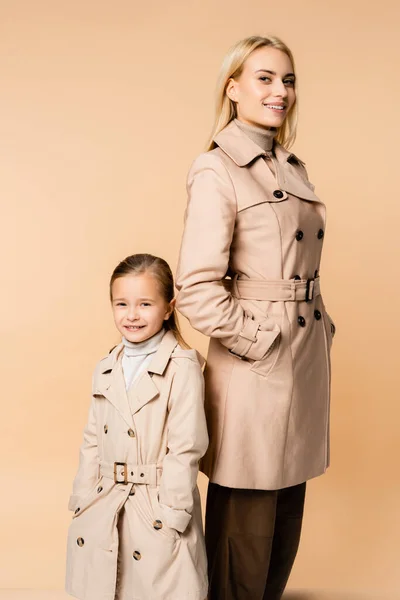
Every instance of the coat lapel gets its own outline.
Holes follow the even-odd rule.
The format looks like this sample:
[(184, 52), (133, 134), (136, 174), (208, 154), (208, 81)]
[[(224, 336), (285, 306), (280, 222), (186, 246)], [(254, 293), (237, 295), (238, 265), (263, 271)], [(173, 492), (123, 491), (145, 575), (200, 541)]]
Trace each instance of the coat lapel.
[(144, 406), (159, 395), (159, 390), (153, 381), (152, 374), (150, 374), (146, 369), (128, 391), (128, 395), (131, 413), (134, 414), (140, 410)]
[(133, 420), (131, 411), (129, 405), (128, 398), (125, 386), (125, 382), (120, 358), (122, 349), (122, 343), (115, 348), (111, 354), (102, 361), (101, 366), (101, 370), (95, 381), (94, 395), (100, 395), (106, 397), (115, 408), (130, 427), (133, 427)]
[[(299, 174), (297, 164), (304, 165), (300, 159), (275, 142), (274, 148), (276, 156), (274, 163), (277, 175), (274, 177), (265, 161), (267, 154), (256, 144), (235, 124), (232, 120), (214, 139), (215, 143), (240, 167), (247, 167), (251, 166), (253, 175), (259, 180), (259, 184), (268, 191), (268, 202), (278, 202), (287, 199), (287, 193), (310, 201), (321, 202), (315, 194), (310, 183)], [(276, 198), (272, 193), (277, 189), (285, 192), (282, 198)]]
[(132, 386), (128, 392), (130, 408), (133, 415), (144, 406), (158, 396), (160, 391), (153, 379), (153, 374), (162, 376), (169, 362), (172, 353), (177, 345), (176, 339), (174, 335), (171, 331), (167, 331), (164, 336), (157, 351), (154, 356), (147, 370), (143, 372), (136, 382)]

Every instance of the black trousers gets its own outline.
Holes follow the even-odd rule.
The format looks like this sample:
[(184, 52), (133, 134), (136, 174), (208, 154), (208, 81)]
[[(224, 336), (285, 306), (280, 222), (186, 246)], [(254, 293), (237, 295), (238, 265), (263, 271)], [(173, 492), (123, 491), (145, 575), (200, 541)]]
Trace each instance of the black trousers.
[(298, 550), (303, 516), (306, 483), (276, 491), (250, 490), (234, 489), (209, 483), (207, 500), (205, 532), (208, 561), (208, 571), (210, 584), (208, 600), (280, 600), (287, 583)]

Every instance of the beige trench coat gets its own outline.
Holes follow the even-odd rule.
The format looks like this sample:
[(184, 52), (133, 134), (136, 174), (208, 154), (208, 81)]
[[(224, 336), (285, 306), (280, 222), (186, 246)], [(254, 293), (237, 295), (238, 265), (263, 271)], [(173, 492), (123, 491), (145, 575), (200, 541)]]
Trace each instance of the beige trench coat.
[[(215, 139), (218, 148), (197, 157), (188, 175), (188, 202), (177, 276), (177, 307), (195, 328), (211, 338), (205, 374), (206, 388), (206, 410), (211, 445), (200, 467), (212, 482), (235, 488), (262, 489), (278, 489), (298, 484), (323, 473), (329, 464), (330, 351), (334, 327), (325, 309), (320, 292), (319, 269), (325, 229), (325, 207), (315, 194), (302, 162), (279, 145), (275, 144), (275, 158), (269, 157), (232, 122)], [(273, 171), (268, 167), (267, 160), (273, 160)]]
[[(199, 460), (207, 450), (208, 438), (204, 413), (203, 378), (199, 357), (195, 351), (179, 348), (172, 332), (167, 332), (147, 369), (126, 393), (121, 361), (122, 345), (117, 346), (96, 368), (93, 384), (93, 396), (80, 454), (80, 462), (69, 504), (74, 513), (68, 536), (66, 592), (82, 600), (165, 600), (203, 600), (207, 593), (206, 561), (199, 492), (196, 485)], [(125, 524), (122, 533), (117, 522), (123, 506), (122, 516)], [(116, 585), (117, 561), (123, 576)]]

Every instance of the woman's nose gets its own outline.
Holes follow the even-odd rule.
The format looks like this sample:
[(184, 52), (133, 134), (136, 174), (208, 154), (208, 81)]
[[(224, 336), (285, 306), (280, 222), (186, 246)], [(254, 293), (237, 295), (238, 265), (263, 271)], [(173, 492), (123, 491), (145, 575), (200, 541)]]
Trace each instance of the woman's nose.
[(279, 97), (286, 98), (288, 94), (287, 89), (283, 82), (284, 81), (278, 80), (280, 79), (275, 79), (273, 87), (273, 92)]

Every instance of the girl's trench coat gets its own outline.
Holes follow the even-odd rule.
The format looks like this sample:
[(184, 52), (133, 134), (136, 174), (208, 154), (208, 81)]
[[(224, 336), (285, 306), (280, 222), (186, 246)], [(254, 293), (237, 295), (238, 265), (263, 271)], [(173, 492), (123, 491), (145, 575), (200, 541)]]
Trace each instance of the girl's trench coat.
[[(206, 561), (199, 494), (197, 488), (198, 461), (206, 451), (208, 438), (204, 413), (203, 378), (199, 356), (195, 351), (180, 349), (172, 332), (167, 331), (149, 366), (126, 393), (121, 361), (122, 344), (118, 346), (96, 367), (93, 383), (93, 395), (80, 453), (80, 462), (69, 504), (74, 513), (68, 535), (66, 589), (68, 593), (83, 600), (203, 600), (207, 594)], [(118, 520), (121, 515), (123, 524), (122, 533)]]
[[(234, 488), (274, 490), (298, 484), (323, 473), (329, 462), (330, 355), (334, 326), (326, 311), (320, 292), (319, 269), (325, 229), (325, 207), (315, 194), (302, 162), (279, 145), (275, 144), (275, 156), (267, 155), (233, 121), (215, 137), (216, 149), (198, 156), (188, 175), (188, 202), (177, 276), (177, 307), (195, 328), (211, 338), (205, 374), (206, 409), (210, 446), (200, 467), (212, 482)], [(266, 163), (272, 160), (272, 169)]]

